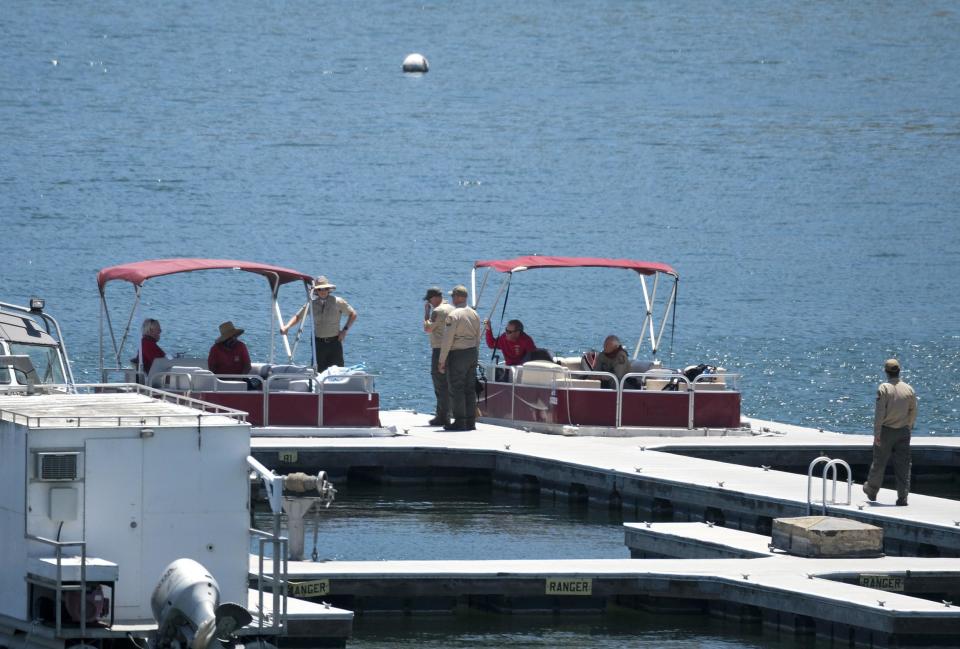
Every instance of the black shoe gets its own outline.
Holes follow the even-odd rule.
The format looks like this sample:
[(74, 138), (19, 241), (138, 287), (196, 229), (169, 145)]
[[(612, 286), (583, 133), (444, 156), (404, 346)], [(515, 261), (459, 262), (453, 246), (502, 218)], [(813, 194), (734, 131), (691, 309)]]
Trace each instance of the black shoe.
[(906, 497), (902, 497), (904, 498), (898, 498), (896, 502), (896, 506), (907, 506), (908, 502)]
[(453, 422), (449, 423), (443, 425), (443, 429), (447, 431), (461, 431), (466, 430), (463, 420), (454, 420)]
[(863, 487), (863, 491), (867, 497), (869, 501), (874, 502), (876, 501), (878, 491), (869, 487), (868, 485), (864, 484)]
[(445, 416), (438, 415), (428, 421), (428, 425), (435, 426), (439, 426), (446, 425), (450, 420)]
[(476, 430), (475, 421), (476, 420), (471, 419), (467, 419), (464, 424), (463, 430), (467, 431), (472, 430)]

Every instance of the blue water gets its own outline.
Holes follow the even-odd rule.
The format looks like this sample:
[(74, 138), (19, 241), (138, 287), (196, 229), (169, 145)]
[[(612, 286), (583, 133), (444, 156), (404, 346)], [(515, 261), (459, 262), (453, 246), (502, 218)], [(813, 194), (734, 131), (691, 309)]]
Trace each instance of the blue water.
[[(62, 322), (80, 379), (97, 378), (98, 269), (122, 262), (170, 256), (228, 257), (270, 262), (330, 277), (361, 315), (347, 342), (347, 360), (376, 372), (384, 407), (430, 408), (427, 342), (419, 328), (424, 288), (466, 282), (472, 261), (530, 253), (611, 256), (668, 262), (681, 276), (676, 330), (664, 360), (675, 367), (704, 361), (742, 372), (746, 414), (849, 432), (869, 431), (873, 396), (884, 358), (898, 356), (921, 399), (917, 434), (960, 435), (960, 213), (960, 11), (950, 3), (612, 2), (356, 2), (197, 3), (61, 2), (4, 2), (0, 17), (0, 202), (1, 300), (19, 302), (40, 294)], [(613, 271), (519, 273), (511, 293), (508, 317), (520, 317), (539, 344), (564, 354), (597, 346), (607, 333), (636, 337), (641, 294), (635, 276)], [(268, 297), (261, 278), (223, 272), (148, 281), (138, 317), (160, 317), (166, 351), (204, 355), (224, 319), (243, 327), (254, 356), (267, 355)], [(125, 322), (132, 294), (129, 286), (109, 286), (114, 321)], [(403, 75), (400, 62), (413, 50), (427, 55), (433, 68), (426, 76)], [(300, 293), (286, 289), (280, 297), (286, 317), (300, 304)]]

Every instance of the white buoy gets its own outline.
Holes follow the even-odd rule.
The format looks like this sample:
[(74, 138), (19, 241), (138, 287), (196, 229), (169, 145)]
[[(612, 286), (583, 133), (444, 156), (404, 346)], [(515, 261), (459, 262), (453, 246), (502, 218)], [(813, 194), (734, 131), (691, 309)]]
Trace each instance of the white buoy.
[(403, 60), (403, 72), (408, 73), (426, 73), (429, 69), (429, 64), (427, 58), (418, 53), (411, 53)]

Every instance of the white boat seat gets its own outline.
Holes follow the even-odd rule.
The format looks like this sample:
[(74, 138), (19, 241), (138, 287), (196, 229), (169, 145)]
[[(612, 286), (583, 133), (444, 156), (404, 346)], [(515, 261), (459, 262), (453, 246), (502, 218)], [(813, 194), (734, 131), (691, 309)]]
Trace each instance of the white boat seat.
[(702, 381), (693, 383), (693, 389), (696, 391), (721, 391), (726, 390), (726, 383), (721, 379), (709, 382)]
[(585, 369), (582, 365), (582, 356), (570, 356), (568, 357), (557, 357), (556, 362), (561, 366), (571, 370), (581, 370)]
[(518, 383), (526, 385), (565, 388), (581, 388), (600, 389), (601, 381), (597, 379), (588, 379), (572, 378), (570, 368), (547, 361), (530, 361), (520, 366)]
[(518, 382), (522, 384), (546, 386), (552, 387), (559, 381), (568, 376), (569, 372), (566, 368), (549, 361), (529, 361), (519, 366), (519, 378)]
[(365, 392), (372, 391), (372, 387), (368, 390), (368, 381), (372, 378), (368, 375), (335, 375), (327, 377), (321, 384), (321, 390), (325, 392), (337, 391), (340, 392)]

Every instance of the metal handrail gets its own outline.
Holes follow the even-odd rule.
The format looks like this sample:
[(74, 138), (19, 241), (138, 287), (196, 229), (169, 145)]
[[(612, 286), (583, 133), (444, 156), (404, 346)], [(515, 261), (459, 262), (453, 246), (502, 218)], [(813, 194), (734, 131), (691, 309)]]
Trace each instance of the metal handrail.
[[(821, 474), (822, 484), (822, 498), (820, 502), (822, 509), (822, 515), (826, 515), (828, 504), (850, 505), (852, 497), (852, 472), (848, 463), (841, 459), (832, 459), (825, 455), (820, 455), (811, 462), (808, 468), (807, 497), (807, 514), (811, 515), (814, 502), (812, 498), (812, 487), (813, 471), (818, 464), (825, 463)], [(837, 480), (837, 473), (836, 466), (844, 466), (847, 472), (847, 484), (848, 488), (846, 501), (838, 504), (836, 500)], [(831, 499), (827, 500), (827, 474), (829, 470), (833, 486)]]
[(259, 611), (258, 628), (260, 632), (264, 632), (264, 586), (267, 579), (264, 572), (265, 554), (266, 545), (271, 545), (272, 565), (272, 573), (269, 577), (271, 584), (272, 605), (273, 617), (270, 629), (279, 634), (287, 626), (288, 610), (288, 565), (287, 552), (288, 538), (278, 535), (276, 527), (273, 532), (268, 532), (254, 528), (249, 528), (250, 533), (258, 537), (258, 605)]
[(94, 383), (75, 385), (76, 393), (134, 393), (200, 411), (200, 413), (143, 415), (79, 415), (75, 416), (53, 415), (30, 415), (7, 408), (0, 408), (0, 419), (5, 418), (32, 428), (41, 428), (45, 422), (62, 428), (66, 423), (78, 428), (85, 424), (94, 424), (104, 426), (114, 424), (118, 426), (129, 425), (161, 425), (164, 420), (195, 419), (214, 417), (226, 417), (242, 423), (246, 421), (247, 412), (138, 384), (126, 383)]
[(57, 573), (55, 593), (55, 625), (56, 635), (60, 636), (62, 629), (62, 601), (65, 588), (63, 583), (62, 566), (62, 552), (65, 547), (80, 547), (81, 556), (80, 571), (80, 627), (81, 635), (86, 635), (86, 541), (63, 542), (34, 535), (26, 534), (24, 538), (53, 546), (56, 550)]
[[(841, 459), (832, 459), (824, 465), (822, 477), (823, 487), (822, 513), (826, 516), (826, 508), (827, 504), (826, 493), (827, 488), (826, 483), (827, 470), (832, 470), (833, 491), (830, 503), (835, 504), (850, 505), (851, 501), (852, 487), (852, 472), (848, 463)], [(847, 484), (848, 488), (846, 501), (843, 503), (837, 503), (836, 499), (837, 481), (837, 475), (836, 466), (838, 465), (845, 467), (847, 472)]]

